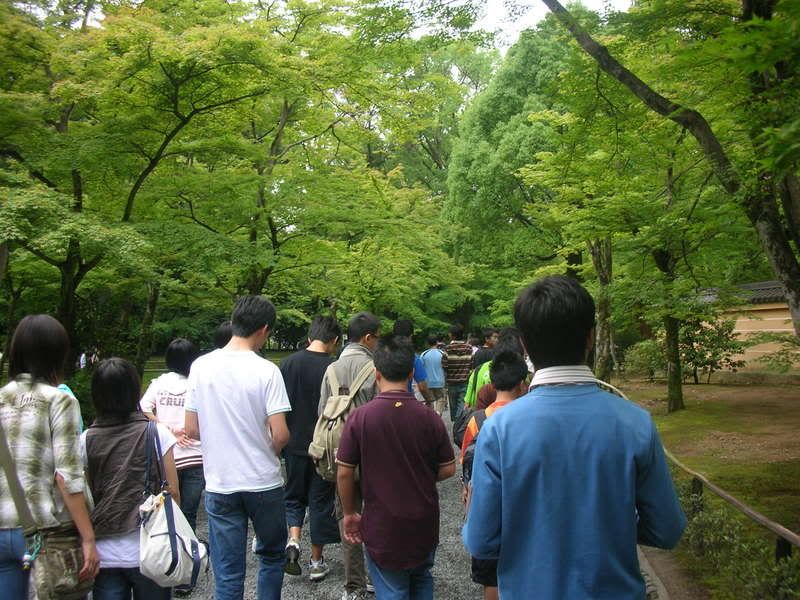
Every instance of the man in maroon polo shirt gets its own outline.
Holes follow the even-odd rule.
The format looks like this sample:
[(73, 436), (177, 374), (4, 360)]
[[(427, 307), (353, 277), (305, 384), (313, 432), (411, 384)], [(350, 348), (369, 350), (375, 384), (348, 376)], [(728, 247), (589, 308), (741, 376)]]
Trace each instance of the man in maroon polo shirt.
[[(408, 381), (413, 376), (414, 350), (409, 341), (391, 336), (379, 339), (374, 355), (377, 383), (380, 393), (369, 403), (355, 410), (348, 419), (342, 434), (337, 455), (338, 468), (337, 483), (344, 513), (344, 537), (352, 543), (364, 543), (367, 550), (367, 561), (378, 599), (400, 597), (416, 600), (433, 600), (433, 580), (430, 572), (439, 538), (439, 504), (436, 483), (455, 474), (455, 459), (452, 445), (442, 419), (408, 392)], [(356, 512), (356, 467), (360, 467), (360, 482), (364, 505), (363, 516)]]

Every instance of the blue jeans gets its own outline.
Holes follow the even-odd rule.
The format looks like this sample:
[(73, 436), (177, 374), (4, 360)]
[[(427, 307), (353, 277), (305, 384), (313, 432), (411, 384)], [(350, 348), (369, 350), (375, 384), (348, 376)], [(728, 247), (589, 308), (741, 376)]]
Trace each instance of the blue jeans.
[(101, 568), (95, 579), (92, 592), (93, 600), (130, 600), (132, 591), (134, 600), (169, 600), (171, 596), (171, 588), (162, 588), (154, 582), (140, 573), (139, 568)]
[(252, 522), (257, 539), (256, 553), (260, 562), (257, 583), (257, 600), (280, 600), (283, 580), (285, 559), (285, 547), (287, 535), (283, 488), (259, 492), (235, 492), (228, 495), (205, 491), (205, 506), (208, 517), (210, 554), (215, 580), (215, 600), (239, 600), (243, 599), (247, 545), (248, 518)]
[(451, 420), (454, 424), (458, 416), (464, 409), (464, 400), (467, 389), (467, 382), (462, 383), (454, 383), (448, 384), (449, 406)]
[(188, 468), (177, 470), (180, 495), (181, 500), (180, 504), (180, 508), (193, 530), (196, 530), (196, 526), (197, 512), (201, 497), (201, 493), (205, 487), (205, 482), (202, 465)]
[(428, 557), (424, 563), (414, 568), (399, 570), (390, 570), (379, 567), (371, 558), (367, 552), (367, 562), (369, 571), (375, 590), (376, 600), (433, 600), (433, 578), (431, 572), (434, 563), (435, 549)]
[(3, 597), (27, 599), (28, 593), (29, 571), (24, 570), (22, 564), (22, 558), (26, 551), (26, 542), (21, 528), (14, 529), (0, 529), (0, 587)]

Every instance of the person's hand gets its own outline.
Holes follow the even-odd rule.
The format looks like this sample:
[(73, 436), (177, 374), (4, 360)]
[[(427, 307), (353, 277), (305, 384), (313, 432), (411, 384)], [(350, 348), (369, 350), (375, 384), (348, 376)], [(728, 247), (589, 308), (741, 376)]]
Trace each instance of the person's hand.
[(347, 541), (352, 544), (362, 544), (362, 539), (360, 530), (361, 516), (358, 512), (353, 514), (344, 516), (343, 521), (344, 536)]
[(98, 574), (100, 566), (99, 556), (97, 552), (95, 541), (91, 540), (86, 541), (82, 540), (81, 544), (84, 558), (84, 562), (79, 574), (79, 581), (85, 581), (89, 579), (93, 579)]

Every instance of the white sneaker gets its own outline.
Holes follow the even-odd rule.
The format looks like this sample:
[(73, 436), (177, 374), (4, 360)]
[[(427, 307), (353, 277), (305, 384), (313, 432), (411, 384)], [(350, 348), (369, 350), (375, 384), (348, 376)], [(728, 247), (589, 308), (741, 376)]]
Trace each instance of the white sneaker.
[(311, 560), (309, 563), (309, 579), (312, 581), (321, 581), (329, 574), (330, 570), (323, 558), (318, 561)]
[(257, 542), (257, 538), (255, 535), (252, 540), (251, 549), (252, 547), (252, 553), (256, 554)]

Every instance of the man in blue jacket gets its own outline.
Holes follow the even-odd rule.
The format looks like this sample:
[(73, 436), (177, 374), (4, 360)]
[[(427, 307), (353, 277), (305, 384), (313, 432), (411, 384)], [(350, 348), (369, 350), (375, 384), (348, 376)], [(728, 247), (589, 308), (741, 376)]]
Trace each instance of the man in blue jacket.
[(498, 586), (502, 599), (645, 599), (645, 584), (639, 571), (636, 543), (670, 549), (678, 543), (687, 522), (679, 504), (655, 425), (646, 410), (600, 388), (585, 362), (593, 345), (595, 306), (590, 294), (575, 280), (558, 276), (543, 278), (522, 292), (515, 304), (514, 316), (527, 350), (536, 369), (530, 392), (487, 420), (478, 439), (472, 474), (473, 494), (462, 538), (471, 555), (480, 559), (498, 559)]

